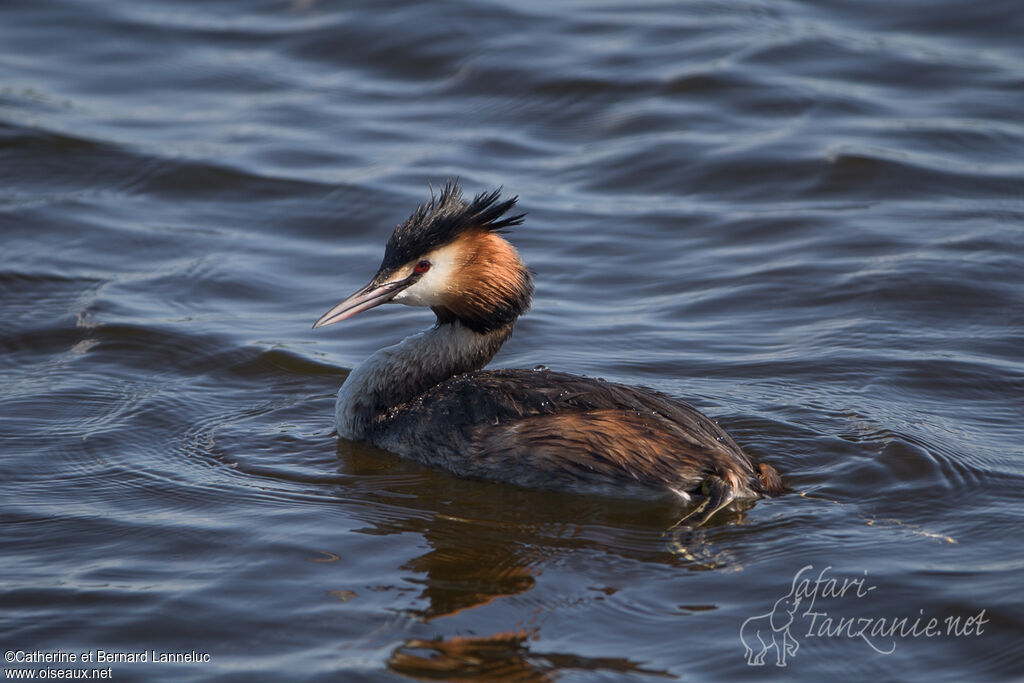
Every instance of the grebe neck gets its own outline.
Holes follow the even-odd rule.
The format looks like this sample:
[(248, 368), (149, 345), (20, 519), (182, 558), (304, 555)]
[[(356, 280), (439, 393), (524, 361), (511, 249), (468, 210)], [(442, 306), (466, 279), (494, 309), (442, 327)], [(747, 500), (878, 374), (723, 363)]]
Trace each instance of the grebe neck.
[(481, 369), (491, 360), (512, 332), (512, 323), (483, 333), (477, 332), (455, 320), (438, 324), (432, 328), (407, 338), (397, 344), (380, 349), (362, 363), (353, 369), (339, 391), (336, 410), (337, 428), (340, 437), (357, 440), (369, 439), (374, 428), (386, 420), (391, 410), (417, 397), (438, 384), (456, 375)]

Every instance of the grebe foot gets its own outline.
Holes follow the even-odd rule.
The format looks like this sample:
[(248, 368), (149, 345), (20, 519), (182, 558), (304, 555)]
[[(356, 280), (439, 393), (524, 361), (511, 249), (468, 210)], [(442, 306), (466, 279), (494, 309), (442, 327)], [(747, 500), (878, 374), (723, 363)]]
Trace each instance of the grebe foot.
[(701, 570), (724, 570), (737, 571), (742, 570), (742, 566), (738, 564), (729, 552), (724, 550), (715, 551), (710, 543), (705, 540), (705, 530), (695, 528), (675, 526), (665, 532), (666, 545), (669, 552), (693, 564), (692, 569)]
[(701, 489), (704, 498), (698, 506), (678, 521), (672, 528), (685, 527), (693, 529), (702, 526), (717, 512), (731, 503), (735, 498), (735, 489), (719, 477), (715, 475), (711, 475), (702, 482)]
[(711, 475), (701, 484), (701, 491), (704, 497), (696, 507), (667, 530), (666, 534), (670, 539), (668, 545), (672, 553), (694, 563), (698, 568), (709, 569), (722, 569), (728, 567), (734, 570), (743, 569), (724, 551), (714, 552), (704, 540), (704, 530), (700, 528), (715, 514), (734, 500), (735, 490), (718, 476)]

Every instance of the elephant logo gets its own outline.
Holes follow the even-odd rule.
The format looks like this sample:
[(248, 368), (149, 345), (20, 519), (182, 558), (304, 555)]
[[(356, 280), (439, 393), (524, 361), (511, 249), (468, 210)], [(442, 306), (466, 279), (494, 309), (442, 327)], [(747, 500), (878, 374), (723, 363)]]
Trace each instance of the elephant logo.
[(748, 666), (763, 666), (769, 649), (776, 648), (776, 665), (784, 668), (787, 664), (787, 656), (794, 656), (799, 647), (799, 643), (789, 631), (801, 599), (794, 584), (793, 591), (776, 601), (771, 612), (746, 619), (740, 628), (740, 638), (744, 645)]

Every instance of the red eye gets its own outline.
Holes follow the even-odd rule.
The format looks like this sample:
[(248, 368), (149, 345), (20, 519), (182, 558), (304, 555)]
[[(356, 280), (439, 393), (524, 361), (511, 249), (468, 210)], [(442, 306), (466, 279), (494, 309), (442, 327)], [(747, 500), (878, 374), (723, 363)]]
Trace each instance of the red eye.
[(427, 272), (431, 267), (431, 262), (427, 260), (422, 260), (418, 262), (414, 268), (414, 272), (418, 274), (422, 274)]

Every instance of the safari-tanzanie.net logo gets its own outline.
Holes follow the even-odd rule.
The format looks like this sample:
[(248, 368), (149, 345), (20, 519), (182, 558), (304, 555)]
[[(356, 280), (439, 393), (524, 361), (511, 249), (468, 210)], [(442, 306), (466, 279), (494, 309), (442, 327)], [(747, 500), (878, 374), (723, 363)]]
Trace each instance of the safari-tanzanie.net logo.
[(898, 640), (908, 638), (971, 637), (982, 635), (988, 621), (985, 609), (974, 615), (930, 616), (919, 610), (917, 615), (905, 616), (883, 615), (885, 604), (878, 600), (871, 601), (878, 586), (869, 584), (867, 571), (856, 577), (846, 577), (830, 574), (832, 567), (827, 565), (815, 575), (813, 565), (806, 565), (796, 573), (788, 593), (776, 600), (768, 612), (745, 619), (740, 629), (740, 638), (744, 646), (747, 665), (764, 666), (770, 655), (776, 666), (785, 667), (798, 651), (802, 640), (814, 638), (859, 640), (876, 653), (886, 655), (895, 651)]

